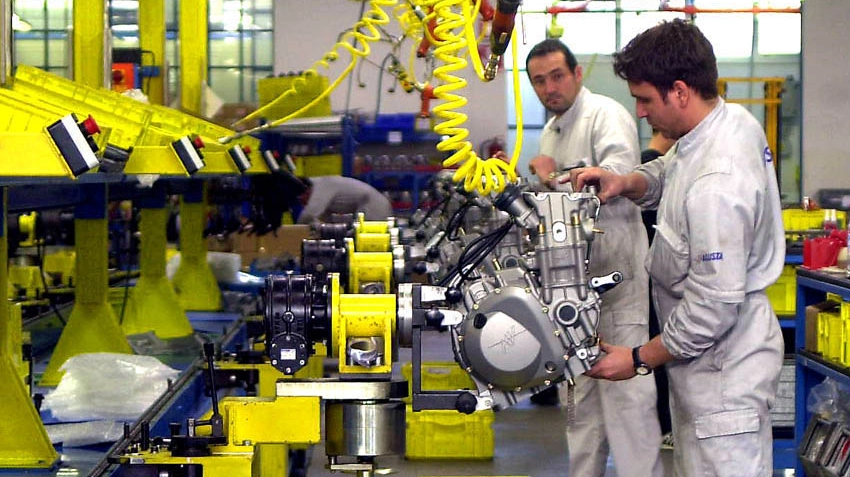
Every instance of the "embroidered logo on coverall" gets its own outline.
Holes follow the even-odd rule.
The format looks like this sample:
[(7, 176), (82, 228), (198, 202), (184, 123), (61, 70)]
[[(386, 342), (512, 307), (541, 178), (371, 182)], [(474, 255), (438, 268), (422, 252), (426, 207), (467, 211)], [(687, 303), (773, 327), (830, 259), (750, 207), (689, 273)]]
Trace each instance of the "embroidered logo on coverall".
[(718, 261), (723, 259), (723, 253), (721, 252), (709, 252), (711, 253), (707, 253), (700, 256), (700, 262), (714, 261)]
[(771, 163), (773, 159), (772, 154), (769, 147), (765, 147), (763, 154), (765, 163)]

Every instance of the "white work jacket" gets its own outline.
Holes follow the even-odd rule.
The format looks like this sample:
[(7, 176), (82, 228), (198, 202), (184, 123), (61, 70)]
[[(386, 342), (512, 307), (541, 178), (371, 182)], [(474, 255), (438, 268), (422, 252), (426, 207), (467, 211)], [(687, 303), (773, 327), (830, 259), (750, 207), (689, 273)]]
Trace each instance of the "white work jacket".
[(764, 290), (780, 276), (785, 258), (784, 227), (773, 159), (760, 124), (743, 107), (720, 100), (708, 116), (678, 141), (668, 154), (637, 169), (649, 180), (649, 190), (638, 203), (658, 210), (656, 233), (646, 265), (653, 282), (653, 296), (662, 328), (662, 343), (677, 360), (667, 364), (673, 407), (676, 476), (772, 476), (772, 446), (769, 410), (776, 395), (784, 348), (781, 331)]

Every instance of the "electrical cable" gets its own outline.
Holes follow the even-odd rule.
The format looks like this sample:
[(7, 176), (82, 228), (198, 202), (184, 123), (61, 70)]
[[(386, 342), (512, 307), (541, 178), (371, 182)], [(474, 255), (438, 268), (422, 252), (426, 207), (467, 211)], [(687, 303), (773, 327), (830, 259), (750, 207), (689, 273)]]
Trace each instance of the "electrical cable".
[(469, 278), (471, 271), (478, 267), (483, 259), (487, 257), (505, 237), (515, 223), (511, 217), (506, 223), (491, 231), (474, 239), (464, 250), (460, 255), (457, 260), (456, 266), (439, 282), (438, 286), (451, 287), (455, 287)]
[(352, 71), (360, 58), (367, 57), (371, 53), (370, 43), (381, 40), (381, 32), (379, 26), (389, 24), (389, 17), (382, 7), (391, 7), (397, 4), (397, 0), (370, 0), (371, 9), (365, 14), (361, 18), (350, 31), (345, 33), (344, 37), (353, 37), (354, 42), (361, 45), (360, 49), (344, 41), (340, 41), (328, 52), (310, 68), (292, 82), (292, 86), (275, 99), (239, 120), (231, 125), (234, 127), (261, 116), (271, 108), (285, 101), (302, 90), (307, 83), (307, 78), (317, 76), (319, 67), (330, 69), (330, 62), (335, 61), (339, 56), (338, 50), (343, 49), (348, 51), (351, 56), (351, 61), (337, 79), (333, 81), (329, 87), (301, 108), (284, 117), (266, 123), (260, 126), (236, 133), (219, 139), (219, 143), (226, 143), (243, 136), (275, 127), (299, 116), (329, 96)]

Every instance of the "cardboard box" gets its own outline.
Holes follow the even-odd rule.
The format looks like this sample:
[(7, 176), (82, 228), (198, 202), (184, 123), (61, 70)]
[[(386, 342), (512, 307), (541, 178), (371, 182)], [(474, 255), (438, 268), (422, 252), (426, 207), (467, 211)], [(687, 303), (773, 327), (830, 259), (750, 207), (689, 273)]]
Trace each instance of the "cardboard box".
[(309, 225), (297, 224), (292, 225), (283, 225), (274, 232), (258, 237), (258, 246), (257, 251), (262, 254), (273, 255), (280, 255), (287, 254), (292, 256), (299, 260), (301, 255), (301, 245), (303, 240), (309, 238), (311, 233)]
[(806, 306), (805, 335), (805, 349), (812, 352), (823, 354), (824, 350), (818, 350), (818, 316), (820, 312), (835, 311), (841, 304), (834, 301), (825, 301), (820, 303)]
[[(225, 103), (218, 109), (211, 119), (212, 122), (224, 127), (231, 128), (232, 124), (248, 115), (256, 110), (257, 106), (251, 103)], [(255, 119), (240, 125), (238, 129), (243, 130), (255, 127), (259, 125), (259, 121)]]

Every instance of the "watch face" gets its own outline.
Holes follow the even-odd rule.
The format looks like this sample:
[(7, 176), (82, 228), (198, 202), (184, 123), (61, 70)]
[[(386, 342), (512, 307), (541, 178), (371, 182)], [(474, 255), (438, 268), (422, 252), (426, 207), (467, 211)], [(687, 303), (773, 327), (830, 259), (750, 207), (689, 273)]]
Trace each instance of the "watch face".
[(640, 375), (647, 375), (651, 373), (651, 368), (645, 365), (639, 365), (639, 366), (635, 368), (637, 374)]

